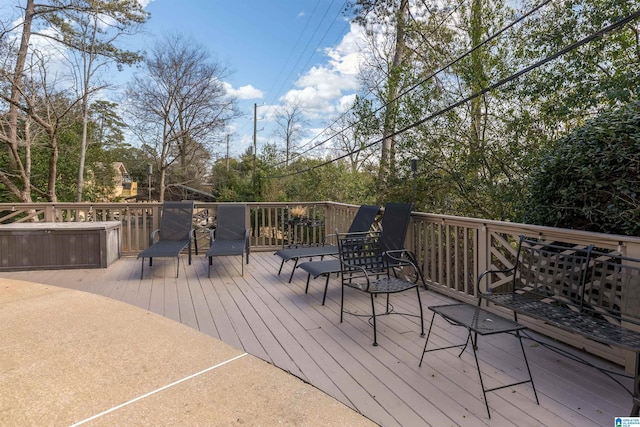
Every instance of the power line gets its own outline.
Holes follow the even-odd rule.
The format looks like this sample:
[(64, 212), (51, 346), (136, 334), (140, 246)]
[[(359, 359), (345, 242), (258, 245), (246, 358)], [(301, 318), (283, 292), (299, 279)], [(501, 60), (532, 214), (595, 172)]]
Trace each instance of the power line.
[[(299, 35), (293, 47), (290, 51), (288, 56), (280, 70), (276, 78), (273, 82), (272, 86), (267, 93), (271, 94), (276, 84), (279, 80), (283, 72), (287, 67), (287, 66), (301, 39), (307, 28), (307, 25), (305, 25)], [(320, 0), (317, 0), (313, 10), (307, 19), (307, 23), (310, 23), (313, 16), (314, 16), (317, 9), (320, 3)], [(281, 90), (284, 85), (284, 81), (280, 89)]]
[[(550, 62), (565, 54), (594, 40), (640, 17), (640, 10), (636, 12), (570, 45), (551, 55), (546, 57), (523, 69), (483, 89), (436, 112), (429, 115), (414, 123), (394, 132), (390, 137), (396, 136), (414, 128), (453, 109), (502, 86), (537, 68)], [(333, 159), (305, 169), (282, 175), (268, 177), (271, 178), (281, 178), (292, 176), (311, 171), (338, 161), (380, 143), (384, 140), (380, 138), (358, 149), (337, 157)]]
[[(333, 134), (324, 140), (319, 142), (303, 152), (296, 153), (292, 154), (294, 159), (303, 155), (328, 142), (336, 136), (345, 132), (356, 125), (361, 121), (356, 122), (351, 124), (345, 128)], [(335, 119), (313, 138), (299, 148), (303, 148), (314, 142), (315, 140), (319, 138), (329, 130), (331, 130), (331, 126), (337, 123), (356, 107), (354, 106), (344, 112)], [(467, 0), (461, 0), (437, 26), (427, 35), (418, 34), (424, 38), (435, 33), (461, 6)], [(385, 104), (373, 111), (362, 119), (363, 120), (367, 119), (386, 106), (388, 104)], [(367, 98), (373, 91), (373, 88), (364, 94), (363, 98)], [(378, 81), (375, 86), (382, 84), (384, 78)], [(275, 165), (278, 166), (284, 162), (281, 162)], [(416, 20), (412, 15), (412, 19)], [(371, 11), (370, 9), (367, 14)]]
[[(304, 57), (311, 43), (318, 32), (321, 26), (324, 22), (335, 0), (333, 0), (327, 7), (322, 16), (320, 20), (316, 26), (311, 36), (308, 40), (302, 52), (298, 57), (296, 62), (291, 69), (289, 73), (278, 90), (279, 91), (273, 92), (279, 94), (283, 90), (284, 86), (290, 79), (292, 75), (298, 67), (302, 58)], [(330, 29), (333, 24), (333, 20), (328, 28)], [(308, 63), (313, 55), (311, 55), (306, 63)], [(324, 38), (324, 37), (317, 43), (321, 43)]]
[[(553, 0), (546, 0), (521, 16), (486, 39), (482, 42), (458, 57), (403, 91), (390, 101), (382, 105), (363, 118), (363, 120), (369, 118), (400, 98), (406, 95), (426, 82), (430, 80), (442, 72), (456, 64), (469, 55), (500, 36), (505, 32), (514, 26), (530, 16), (552, 1)], [(296, 153), (293, 157), (294, 159), (330, 141), (337, 135), (342, 133), (361, 122), (356, 122), (336, 133), (335, 133), (307, 150), (300, 153)], [(333, 122), (332, 124), (336, 123), (340, 118), (345, 116), (352, 109), (350, 109)], [(316, 138), (329, 129), (325, 128)], [(461, 2), (457, 7), (462, 6)], [(283, 163), (282, 162), (276, 165), (277, 166)], [(382, 83), (382, 80), (377, 83)]]

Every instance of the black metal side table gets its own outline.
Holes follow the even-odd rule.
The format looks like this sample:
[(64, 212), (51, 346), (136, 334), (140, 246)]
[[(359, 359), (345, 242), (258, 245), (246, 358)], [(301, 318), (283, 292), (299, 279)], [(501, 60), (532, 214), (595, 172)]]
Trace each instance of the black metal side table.
[[(531, 383), (536, 401), (539, 405), (537, 393), (533, 381), (520, 333), (526, 327), (512, 320), (507, 319), (479, 307), (467, 304), (450, 304), (446, 305), (434, 306), (429, 307), (433, 314), (419, 366), (421, 366), (426, 352), (462, 347), (459, 358), (463, 353), (471, 340), (474, 357), (483, 393), (484, 399), (489, 419), (491, 417), (486, 393), (526, 383)], [(478, 335), (489, 335), (514, 332), (519, 341), (529, 378), (525, 380), (489, 389), (485, 388), (476, 352), (478, 339)], [(464, 344), (454, 345), (427, 350), (430, 334), (437, 313), (451, 324), (467, 328), (468, 332), (467, 339)]]
[(324, 238), (323, 233), (317, 231), (323, 231), (324, 223), (323, 219), (318, 219), (303, 217), (293, 217), (284, 223), (284, 227), (283, 234), (289, 245), (297, 245), (320, 244)]

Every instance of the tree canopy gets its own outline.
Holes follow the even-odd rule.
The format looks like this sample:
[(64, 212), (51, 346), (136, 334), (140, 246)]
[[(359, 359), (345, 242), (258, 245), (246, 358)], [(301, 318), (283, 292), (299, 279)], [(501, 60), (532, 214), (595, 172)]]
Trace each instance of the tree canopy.
[[(83, 192), (83, 152), (95, 183), (98, 176), (108, 184), (107, 174), (98, 173), (103, 162), (122, 161), (138, 180), (147, 180), (146, 165), (153, 164), (157, 199), (162, 200), (168, 184), (184, 184), (212, 193), (220, 200), (261, 201), (333, 200), (350, 203), (414, 202), (418, 211), (534, 223), (637, 235), (638, 142), (637, 118), (640, 95), (640, 14), (635, 3), (606, 0), (533, 1), (475, 0), (351, 0), (345, 14), (363, 30), (359, 48), (359, 89), (319, 134), (308, 122), (304, 105), (285, 102), (270, 107), (280, 131), (270, 135), (259, 153), (248, 150), (231, 158), (217, 155), (216, 147), (230, 138), (229, 122), (237, 116), (236, 100), (226, 92), (225, 81), (230, 71), (187, 34), (169, 34), (150, 47), (120, 106), (101, 95), (109, 81), (95, 80), (90, 63), (95, 52), (106, 65), (133, 63), (141, 57), (98, 37), (92, 45), (86, 43), (91, 35), (106, 35), (103, 25), (91, 25), (111, 15), (112, 35), (125, 35), (148, 17), (134, 0), (106, 1), (52, 0), (40, 3), (24, 0), (24, 15), (18, 26), (21, 39), (6, 21), (0, 35), (0, 198), (7, 201), (72, 200), (73, 193), (85, 200), (103, 197), (100, 185)], [(67, 63), (67, 74), (87, 77), (80, 86), (53, 77), (51, 58), (28, 40), (45, 26), (57, 27), (55, 42), (77, 53), (75, 67)]]
[(640, 102), (633, 102), (623, 107), (604, 111), (596, 118), (590, 120), (567, 135), (555, 141), (532, 174), (528, 187), (524, 220), (531, 223), (557, 227), (636, 236), (640, 236)]

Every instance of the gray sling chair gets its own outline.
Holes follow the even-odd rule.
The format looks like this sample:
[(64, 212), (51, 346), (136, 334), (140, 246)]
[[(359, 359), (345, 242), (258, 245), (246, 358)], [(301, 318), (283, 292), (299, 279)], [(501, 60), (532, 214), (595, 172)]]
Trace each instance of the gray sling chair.
[[(274, 253), (282, 259), (278, 275), (281, 273), (284, 263), (290, 260), (294, 260), (294, 265), (289, 278), (289, 282), (291, 282), (299, 259), (304, 258), (312, 258), (317, 257), (322, 258), (326, 256), (337, 256), (339, 252), (337, 245), (327, 244), (326, 240), (336, 235), (327, 235), (325, 238), (325, 244), (318, 246), (303, 246), (284, 248)], [(348, 232), (363, 232), (368, 231), (371, 227), (375, 218), (379, 211), (379, 206), (361, 205), (358, 210), (349, 228)]]
[(163, 203), (160, 224), (160, 228), (152, 231), (150, 238), (150, 246), (138, 254), (138, 258), (142, 258), (142, 263), (141, 278), (143, 277), (144, 271), (144, 258), (149, 258), (149, 265), (151, 268), (154, 257), (176, 257), (177, 261), (176, 278), (179, 274), (179, 254), (188, 246), (188, 254), (189, 266), (191, 263), (191, 240), (193, 233), (193, 219), (194, 201), (188, 201), (176, 202), (168, 201)]
[(210, 277), (213, 256), (241, 256), (241, 274), (244, 275), (244, 258), (246, 253), (246, 263), (249, 264), (250, 247), (249, 242), (249, 231), (246, 227), (246, 205), (238, 204), (223, 204), (218, 206), (216, 225), (216, 229), (211, 231), (211, 243), (208, 251), (206, 255), (208, 258), (208, 277)]
[[(413, 253), (404, 248), (404, 243), (411, 216), (412, 204), (387, 203), (384, 209), (381, 224), (382, 232), (380, 236), (380, 243), (386, 251), (397, 251), (394, 257), (387, 260), (388, 265), (393, 268), (405, 266), (418, 265)], [(316, 278), (320, 276), (326, 276), (322, 305), (325, 304), (328, 286), (329, 281), (331, 274), (338, 274), (341, 270), (339, 259), (329, 259), (325, 260), (301, 262), (297, 267), (308, 273), (305, 291), (307, 294), (311, 277)], [(415, 272), (418, 276), (426, 289), (426, 283), (419, 267)]]

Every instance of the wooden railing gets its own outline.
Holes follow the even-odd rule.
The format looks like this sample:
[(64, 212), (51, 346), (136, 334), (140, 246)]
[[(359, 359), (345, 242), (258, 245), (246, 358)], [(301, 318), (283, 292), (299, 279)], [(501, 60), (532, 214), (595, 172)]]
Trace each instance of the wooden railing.
[[(305, 203), (268, 203), (246, 203), (250, 208), (249, 225), (252, 251), (274, 250), (285, 245), (297, 243), (308, 244), (319, 244), (323, 242), (326, 235), (332, 233), (337, 228), (342, 230), (348, 228), (358, 206), (336, 203), (323, 202)], [(29, 204), (0, 204), (0, 224), (15, 222), (73, 222), (96, 221), (118, 221), (122, 222), (121, 251), (122, 255), (135, 255), (149, 245), (150, 232), (158, 228), (162, 203), (31, 203)], [(218, 203), (195, 203), (194, 228), (199, 248), (208, 246), (209, 230), (214, 226)]]
[[(475, 300), (476, 294), (475, 284), (478, 274), (487, 269), (511, 267), (514, 258), (517, 239), (521, 234), (580, 245), (594, 244), (598, 247), (618, 251), (625, 255), (640, 258), (640, 237), (613, 235), (498, 221), (413, 212), (412, 225), (407, 236), (406, 246), (414, 251), (421, 262), (426, 277), (431, 284), (459, 299)], [(249, 225), (252, 251), (271, 251), (292, 243), (319, 244), (336, 229), (347, 230), (358, 206), (331, 202), (311, 202), (289, 203), (266, 202), (262, 203), (246, 203), (250, 208)], [(0, 223), (39, 221), (43, 222), (122, 221), (122, 254), (134, 255), (149, 245), (148, 239), (151, 231), (158, 228), (161, 208), (161, 203), (33, 203), (29, 204), (0, 204)], [(208, 245), (209, 230), (215, 226), (217, 203), (195, 203), (194, 225), (200, 246)], [(299, 209), (304, 211), (301, 216), (293, 216)]]
[[(405, 245), (415, 252), (431, 288), (463, 301), (476, 303), (476, 279), (483, 270), (511, 267), (515, 258), (516, 242), (521, 234), (546, 240), (567, 242), (576, 245), (592, 244), (603, 249), (614, 250), (631, 257), (640, 258), (640, 237), (613, 235), (506, 222), (422, 213), (414, 213)], [(286, 203), (266, 202), (262, 203), (246, 203), (250, 208), (250, 228), (252, 251), (272, 251), (291, 243), (317, 244), (336, 229), (347, 230), (358, 206), (329, 202), (314, 202)], [(159, 203), (34, 203), (30, 204), (0, 204), (0, 223), (38, 221), (54, 222), (67, 221), (95, 221), (116, 220), (122, 223), (121, 247), (123, 255), (134, 255), (147, 246), (150, 232), (158, 227), (161, 207)], [(199, 248), (208, 247), (209, 230), (215, 225), (217, 203), (196, 203), (194, 223)], [(592, 352), (628, 366), (628, 355), (606, 348), (589, 348)], [(575, 345), (584, 345), (557, 331), (549, 331), (547, 326), (531, 323), (530, 326)], [(496, 276), (491, 279), (498, 282), (501, 278)]]

